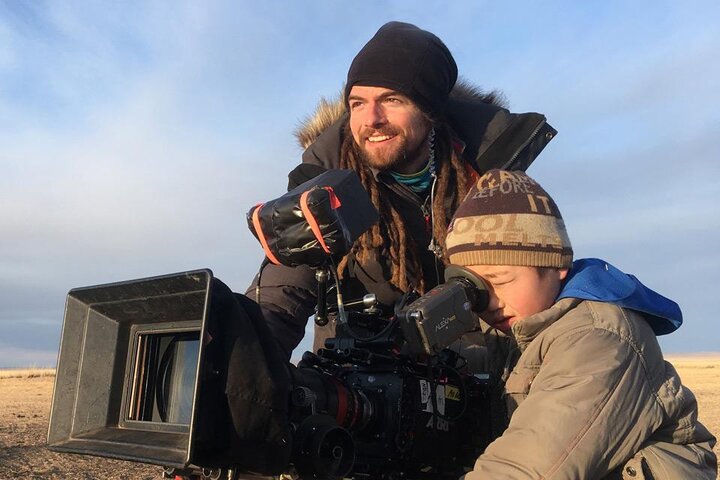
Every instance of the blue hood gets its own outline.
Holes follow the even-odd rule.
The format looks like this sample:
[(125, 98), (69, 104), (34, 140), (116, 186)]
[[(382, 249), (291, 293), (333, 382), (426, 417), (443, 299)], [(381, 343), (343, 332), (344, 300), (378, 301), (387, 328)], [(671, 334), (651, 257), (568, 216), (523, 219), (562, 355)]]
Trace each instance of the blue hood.
[(565, 298), (575, 298), (610, 303), (643, 313), (656, 335), (662, 335), (670, 333), (678, 329), (682, 323), (682, 314), (678, 305), (673, 301), (657, 293), (643, 285), (635, 276), (624, 273), (603, 260), (592, 258), (575, 260), (564, 282), (558, 300)]

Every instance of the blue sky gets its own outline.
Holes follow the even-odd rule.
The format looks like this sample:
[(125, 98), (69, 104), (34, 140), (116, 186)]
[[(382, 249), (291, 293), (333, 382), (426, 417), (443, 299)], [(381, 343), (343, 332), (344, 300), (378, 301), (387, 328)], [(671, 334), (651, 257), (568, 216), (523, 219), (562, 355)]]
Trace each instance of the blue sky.
[(301, 2), (55, 2), (0, 0), (0, 331), (0, 366), (54, 365), (66, 294), (70, 288), (206, 267), (237, 291), (244, 291), (261, 260), (262, 252), (245, 226), (245, 213), (253, 204), (282, 194), (287, 174), (302, 154), (291, 133), (321, 98), (338, 93), (354, 54), (386, 20), (410, 21), (439, 35), (454, 54), (462, 77), (486, 89), (502, 89), (513, 111), (541, 111), (560, 133), (528, 170), (553, 195), (563, 212), (577, 257), (602, 257), (676, 301), (684, 308), (685, 326), (660, 342), (666, 352), (719, 351), (720, 340), (714, 315), (719, 309), (720, 262), (719, 161), (720, 5), (716, 2), (419, 2), (415, 1), (363, 2), (311, 1)]

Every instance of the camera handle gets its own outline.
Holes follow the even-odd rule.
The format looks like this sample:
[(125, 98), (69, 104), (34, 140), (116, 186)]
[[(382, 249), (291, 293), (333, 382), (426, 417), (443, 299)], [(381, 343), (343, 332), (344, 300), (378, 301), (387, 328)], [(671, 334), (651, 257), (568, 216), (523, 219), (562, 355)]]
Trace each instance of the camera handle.
[[(338, 325), (347, 325), (348, 320), (338, 278), (334, 261), (330, 257), (330, 265), (326, 264), (317, 268), (315, 275), (318, 283), (317, 290), (317, 301), (315, 317), (315, 323), (319, 326), (326, 326), (328, 322), (327, 290), (328, 280), (331, 275), (335, 282), (337, 302), (337, 321)], [(374, 306), (375, 300), (373, 295), (372, 302)]]
[(317, 303), (314, 323), (319, 326), (324, 326), (328, 324), (327, 293), (327, 286), (329, 274), (327, 267), (321, 267), (316, 270), (315, 276), (318, 283), (317, 288)]

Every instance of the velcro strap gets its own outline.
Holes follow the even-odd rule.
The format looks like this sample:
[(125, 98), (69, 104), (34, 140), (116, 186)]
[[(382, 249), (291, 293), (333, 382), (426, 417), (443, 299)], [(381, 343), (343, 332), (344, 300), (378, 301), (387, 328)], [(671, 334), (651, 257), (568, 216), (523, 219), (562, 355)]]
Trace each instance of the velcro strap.
[(276, 265), (280, 265), (280, 263), (270, 249), (260, 223), (259, 215), (260, 211), (264, 204), (265, 203), (259, 203), (253, 211), (252, 217), (253, 225), (259, 240), (264, 250), (265, 254), (270, 261)]
[(333, 188), (329, 186), (327, 186), (322, 188), (329, 192), (330, 204), (332, 209), (334, 210), (340, 207), (341, 205), (340, 199), (337, 196), (334, 192)]
[[(300, 202), (301, 210), (313, 233), (318, 242), (326, 253), (330, 255), (330, 251), (325, 242), (316, 219), (309, 208), (308, 201), (308, 195), (313, 190), (308, 190), (301, 195)], [(335, 194), (331, 192), (331, 197)]]

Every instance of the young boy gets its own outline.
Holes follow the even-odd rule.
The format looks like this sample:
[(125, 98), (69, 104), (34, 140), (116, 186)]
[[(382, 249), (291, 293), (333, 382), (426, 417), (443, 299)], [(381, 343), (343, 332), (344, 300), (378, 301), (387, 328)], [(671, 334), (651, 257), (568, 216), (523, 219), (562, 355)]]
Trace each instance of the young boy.
[(478, 458), (473, 471), (464, 476), (465, 480), (488, 479), (716, 479), (717, 461), (712, 449), (716, 439), (697, 420), (697, 403), (692, 393), (684, 387), (672, 365), (664, 361), (655, 335), (673, 332), (683, 322), (678, 305), (644, 286), (635, 278), (598, 259), (573, 260), (573, 252), (560, 212), (552, 199), (539, 184), (522, 172), (491, 170), (481, 177), (457, 210), (447, 234), (447, 251), (450, 263), (462, 266), (485, 281), (490, 293), (490, 303), (480, 317), (490, 325), (513, 336), (521, 353), (504, 386), (510, 419), (509, 428)]

